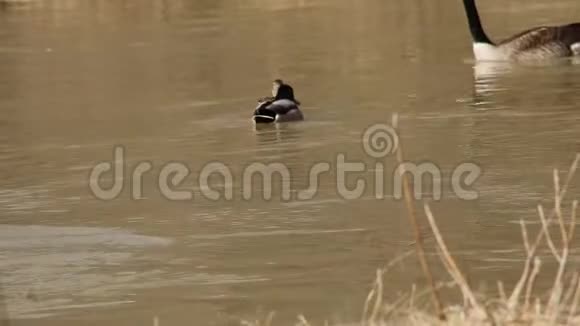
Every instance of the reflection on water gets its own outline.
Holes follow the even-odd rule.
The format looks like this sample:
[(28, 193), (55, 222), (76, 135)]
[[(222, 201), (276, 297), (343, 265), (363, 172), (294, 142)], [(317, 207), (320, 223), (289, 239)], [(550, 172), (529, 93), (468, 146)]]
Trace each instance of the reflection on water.
[[(450, 247), (474, 282), (494, 282), (500, 274), (507, 285), (518, 277), (523, 253), (517, 220), (535, 220), (535, 204), (551, 197), (551, 168), (565, 169), (579, 147), (580, 65), (556, 64), (543, 67), (499, 64), (474, 64), (462, 9), (456, 2), (315, 0), (193, 1), (0, 1), (0, 188), (0, 279), (10, 317), (44, 325), (112, 324), (119, 325), (149, 324), (156, 314), (164, 325), (190, 325), (193, 317), (200, 324), (225, 325), (256, 316), (257, 311), (277, 310), (277, 319), (291, 322), (301, 312), (315, 322), (322, 319), (357, 320), (376, 268), (409, 250), (410, 236), (402, 204), (392, 198), (392, 178), (385, 178), (385, 198), (379, 201), (371, 189), (376, 180), (375, 159), (366, 155), (360, 142), (364, 129), (376, 123), (388, 123), (393, 112), (400, 112), (406, 157), (416, 162), (434, 162), (444, 173), (443, 201), (432, 206)], [(283, 201), (278, 188), (271, 200), (264, 200), (262, 187), (252, 188), (251, 200), (243, 200), (242, 169), (253, 163), (284, 163), (290, 172), (292, 194), (309, 187), (309, 167), (324, 161), (334, 167), (338, 154), (344, 154), (348, 162), (362, 162), (372, 168), (346, 177), (350, 188), (360, 179), (369, 185), (359, 200), (347, 200), (338, 195), (336, 172), (321, 175), (313, 199), (305, 201)], [(234, 184), (216, 183), (216, 189), (233, 186), (234, 200), (211, 201), (197, 193), (191, 201), (168, 201), (156, 186), (161, 167), (168, 162), (184, 162), (192, 173), (179, 187), (200, 190), (197, 177), (207, 162), (225, 163), (233, 173)], [(573, 0), (562, 1), (557, 7), (547, 0), (528, 2), (489, 0), (481, 8), (492, 35), (508, 35), (540, 20), (567, 21), (565, 9), (578, 6)], [(128, 170), (147, 160), (155, 167), (143, 177), (143, 200), (133, 200), (127, 175), (123, 193), (112, 202), (93, 199), (87, 183), (90, 168), (99, 162), (111, 160), (115, 145), (125, 146)], [(306, 121), (274, 126), (254, 126), (250, 119), (257, 98), (267, 94), (274, 78), (288, 79), (302, 103)], [(485, 172), (475, 185), (481, 197), (475, 201), (461, 201), (449, 191), (449, 172), (465, 161), (478, 163)], [(423, 279), (414, 259), (408, 259), (391, 273), (386, 292), (391, 297)], [(387, 173), (395, 168), (395, 158), (381, 160)]]
[(295, 126), (295, 124), (277, 124), (273, 125), (265, 124), (256, 124), (254, 127), (256, 131), (256, 140), (259, 145), (268, 146), (280, 146), (284, 147), (284, 144), (293, 143), (300, 143), (301, 128), (304, 128), (304, 126)]

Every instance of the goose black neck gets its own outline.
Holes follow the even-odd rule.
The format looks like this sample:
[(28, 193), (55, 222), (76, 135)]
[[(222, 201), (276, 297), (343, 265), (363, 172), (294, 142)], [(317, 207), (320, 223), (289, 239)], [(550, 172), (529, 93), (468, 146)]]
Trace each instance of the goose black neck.
[(493, 44), (493, 42), (489, 39), (484, 30), (481, 23), (478, 11), (474, 0), (463, 0), (467, 17), (470, 30), (474, 43), (482, 43)]

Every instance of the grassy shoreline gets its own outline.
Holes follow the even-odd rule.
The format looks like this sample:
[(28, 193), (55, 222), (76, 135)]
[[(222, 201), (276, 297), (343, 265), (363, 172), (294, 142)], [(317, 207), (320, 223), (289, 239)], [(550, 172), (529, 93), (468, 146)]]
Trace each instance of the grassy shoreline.
[[(375, 326), (398, 325), (479, 325), (483, 326), (506, 325), (580, 325), (580, 312), (578, 306), (580, 299), (580, 273), (569, 266), (571, 250), (570, 245), (575, 236), (577, 199), (565, 204), (567, 193), (580, 161), (580, 154), (577, 154), (563, 181), (560, 180), (560, 171), (553, 169), (554, 190), (552, 201), (553, 206), (549, 208), (540, 204), (536, 207), (541, 228), (534, 235), (529, 231), (524, 221), (520, 219), (520, 225), (525, 256), (525, 260), (519, 279), (510, 291), (498, 280), (497, 293), (493, 295), (476, 293), (471, 287), (459, 266), (448, 249), (428, 202), (423, 202), (423, 211), (436, 242), (439, 260), (453, 281), (445, 283), (435, 280), (424, 256), (423, 243), (414, 203), (411, 197), (412, 187), (404, 177), (405, 202), (411, 224), (414, 229), (416, 254), (428, 284), (428, 288), (418, 292), (413, 285), (411, 292), (394, 302), (385, 302), (383, 295), (383, 283), (389, 268), (397, 264), (404, 257), (399, 257), (377, 272), (375, 281), (365, 301), (361, 319), (355, 322), (341, 325)], [(557, 271), (551, 282), (552, 286), (547, 293), (534, 287), (538, 278), (550, 277), (542, 273), (542, 260), (538, 254), (541, 247), (548, 249), (557, 266)], [(461, 299), (454, 302), (442, 302), (438, 291), (443, 287), (451, 287), (459, 293)], [(240, 322), (245, 326), (268, 326), (277, 324), (272, 313), (262, 320)], [(416, 303), (418, 298), (431, 295), (431, 307), (419, 307)], [(305, 316), (298, 315), (296, 326), (312, 326)], [(399, 162), (403, 161), (402, 151), (399, 146), (397, 155)], [(393, 126), (397, 129), (397, 116), (393, 117)]]

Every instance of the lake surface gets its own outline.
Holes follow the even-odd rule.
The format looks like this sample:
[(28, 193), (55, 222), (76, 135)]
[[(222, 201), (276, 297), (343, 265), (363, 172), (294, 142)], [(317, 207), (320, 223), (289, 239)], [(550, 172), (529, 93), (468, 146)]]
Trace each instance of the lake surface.
[[(566, 171), (580, 147), (580, 65), (561, 64), (546, 66), (474, 66), (464, 13), (459, 1), (234, 0), (189, 1), (46, 1), (0, 4), (0, 286), (4, 300), (0, 304), (0, 316), (10, 316), (12, 325), (151, 325), (157, 315), (161, 325), (233, 325), (277, 311), (276, 320), (285, 326), (304, 313), (312, 322), (358, 320), (377, 268), (414, 248), (403, 202), (394, 198), (394, 155), (377, 158), (367, 155), (361, 142), (366, 128), (375, 124), (390, 124), (392, 113), (399, 113), (404, 156), (413, 163), (431, 162), (442, 170), (442, 199), (431, 204), (449, 246), (476, 289), (494, 291), (496, 279), (504, 280), (508, 289), (519, 276), (524, 255), (518, 220), (537, 222), (535, 207), (539, 200), (550, 206), (553, 167)], [(480, 2), (482, 16), (490, 36), (507, 36), (532, 26), (573, 21), (580, 17), (580, 7), (576, 0), (492, 1)], [(268, 96), (273, 78), (288, 80), (302, 104), (306, 121), (256, 129), (249, 119), (258, 97)], [(284, 163), (290, 174), (291, 200), (276, 186), (270, 200), (263, 199), (263, 186), (244, 187), (243, 171), (256, 163)], [(124, 148), (125, 172), (122, 176), (103, 175), (103, 187), (118, 179), (125, 185), (118, 197), (110, 200), (97, 199), (89, 186), (91, 168), (102, 162), (113, 162), (116, 145)], [(395, 300), (400, 292), (409, 291), (413, 283), (424, 284), (416, 259), (410, 256), (386, 275), (387, 299)], [(462, 200), (449, 186), (451, 172), (463, 162), (476, 163), (484, 172), (470, 189), (478, 191), (478, 200)], [(168, 162), (187, 166), (191, 174), (171, 190), (193, 190), (193, 199), (170, 200), (159, 186), (160, 172)], [(364, 171), (350, 174), (345, 183), (351, 190), (359, 179), (368, 185), (358, 198), (346, 198), (339, 192), (338, 155), (365, 165)], [(312, 199), (300, 200), (295, 195), (310, 186), (310, 167), (327, 161), (332, 171), (321, 176)], [(198, 182), (206, 164), (221, 162), (232, 173), (232, 181), (212, 175), (206, 188)], [(134, 187), (133, 169), (145, 161), (152, 165), (141, 186)], [(433, 239), (427, 238), (427, 247), (439, 281), (449, 278), (437, 263)], [(209, 199), (204, 194), (211, 190), (232, 190), (232, 198)], [(373, 191), (379, 170), (384, 172), (384, 194)], [(551, 277), (539, 277), (540, 286), (551, 286)], [(426, 186), (423, 191), (427, 197), (434, 192)], [(574, 187), (569, 198), (579, 193)]]

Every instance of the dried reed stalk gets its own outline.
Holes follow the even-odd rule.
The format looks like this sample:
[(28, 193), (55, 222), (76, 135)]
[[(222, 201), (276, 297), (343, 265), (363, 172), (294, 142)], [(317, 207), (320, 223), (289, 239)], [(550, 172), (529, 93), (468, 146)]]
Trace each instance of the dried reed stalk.
[(461, 290), (463, 296), (467, 301), (471, 307), (475, 309), (481, 316), (486, 316), (488, 315), (483, 306), (479, 303), (458, 266), (449, 251), (445, 243), (438, 227), (436, 223), (430, 207), (426, 201), (424, 204), (424, 210), (438, 245), (441, 259), (450, 275)]
[[(432, 293), (432, 300), (440, 320), (446, 320), (446, 318), (440, 298), (439, 294), (436, 287), (433, 275), (426, 260), (422, 235), (419, 223), (416, 216), (413, 200), (413, 192), (411, 183), (409, 182), (407, 172), (399, 168), (398, 171), (402, 177), (403, 194), (410, 222), (414, 232), (415, 244), (416, 252), (422, 269)], [(402, 146), (402, 143), (398, 126), (398, 115), (393, 113), (392, 122), (392, 126), (395, 130), (399, 139), (398, 146), (396, 149), (396, 154), (399, 167), (401, 167), (404, 161)]]

